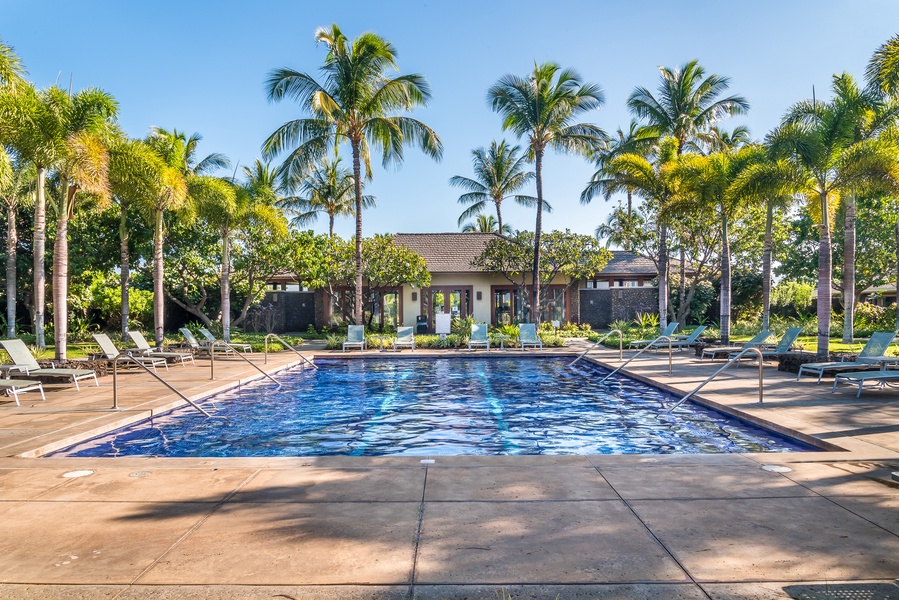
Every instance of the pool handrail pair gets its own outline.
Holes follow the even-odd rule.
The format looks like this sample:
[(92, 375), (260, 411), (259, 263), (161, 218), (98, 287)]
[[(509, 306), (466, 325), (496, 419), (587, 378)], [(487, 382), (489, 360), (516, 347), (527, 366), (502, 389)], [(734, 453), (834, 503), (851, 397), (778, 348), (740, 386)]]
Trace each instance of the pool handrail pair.
[(209, 345), (210, 359), (210, 380), (214, 380), (214, 366), (215, 362), (214, 351), (216, 346), (219, 345), (232, 349), (236, 355), (252, 366), (264, 376), (281, 388), (281, 384), (269, 374), (264, 371), (233, 346), (222, 340), (216, 340)]
[(576, 357), (568, 366), (572, 366), (587, 354), (594, 349), (607, 338), (611, 336), (614, 333), (618, 333), (619, 341), (619, 360), (623, 360), (623, 335), (622, 331), (618, 329), (614, 329), (604, 335), (596, 342), (585, 351)]
[(112, 361), (113, 373), (113, 409), (118, 411), (117, 394), (117, 366), (120, 361), (127, 360), (133, 363), (157, 380), (189, 404), (208, 417), (212, 417), (212, 415), (191, 400), (163, 379), (156, 373), (151, 371), (147, 366), (137, 360), (126, 352), (122, 352), (115, 357)]
[(667, 340), (668, 344), (668, 372), (670, 376), (673, 372), (672, 349), (672, 336), (660, 335), (618, 367), (600, 380), (600, 383), (604, 382), (631, 362), (645, 352), (663, 340)]
[(682, 404), (694, 394), (714, 379), (718, 375), (740, 360), (745, 354), (752, 352), (757, 355), (759, 362), (759, 386), (758, 384), (759, 403), (763, 403), (763, 383), (764, 363), (762, 350), (754, 346), (743, 349), (732, 358), (727, 361), (724, 365), (676, 403), (665, 411), (667, 414), (671, 412)]
[(264, 364), (267, 364), (267, 360), (269, 343), (269, 339), (273, 337), (279, 341), (288, 349), (292, 351), (312, 367), (317, 369), (318, 367), (307, 357), (298, 352), (291, 344), (275, 333), (270, 333), (265, 337), (264, 356)]

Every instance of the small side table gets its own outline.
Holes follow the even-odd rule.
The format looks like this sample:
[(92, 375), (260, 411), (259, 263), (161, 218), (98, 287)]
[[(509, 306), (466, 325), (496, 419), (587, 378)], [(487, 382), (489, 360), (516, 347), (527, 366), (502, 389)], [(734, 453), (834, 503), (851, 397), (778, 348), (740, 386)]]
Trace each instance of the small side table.
[(513, 337), (505, 334), (495, 334), (492, 336), (494, 340), (500, 340), (500, 349), (505, 349), (504, 346), (505, 341), (511, 341)]
[(377, 341), (378, 345), (378, 351), (383, 352), (385, 348), (385, 343), (393, 339), (393, 335), (370, 335), (369, 339), (373, 341)]

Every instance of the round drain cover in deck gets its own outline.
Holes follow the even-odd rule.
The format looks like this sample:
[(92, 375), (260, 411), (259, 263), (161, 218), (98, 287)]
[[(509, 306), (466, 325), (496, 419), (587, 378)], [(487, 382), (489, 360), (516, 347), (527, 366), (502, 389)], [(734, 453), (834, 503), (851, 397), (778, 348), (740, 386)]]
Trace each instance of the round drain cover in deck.
[(792, 469), (788, 467), (780, 465), (762, 465), (762, 469), (770, 472), (783, 473), (791, 472)]
[(65, 478), (76, 478), (89, 476), (95, 473), (91, 470), (77, 470), (75, 471), (71, 471), (63, 474), (62, 477)]

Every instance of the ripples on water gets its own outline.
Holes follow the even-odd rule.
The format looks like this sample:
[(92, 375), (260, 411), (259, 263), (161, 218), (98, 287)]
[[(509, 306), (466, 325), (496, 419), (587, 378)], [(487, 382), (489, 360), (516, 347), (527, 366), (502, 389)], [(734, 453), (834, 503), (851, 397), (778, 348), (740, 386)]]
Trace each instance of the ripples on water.
[(282, 387), (260, 381), (210, 398), (217, 418), (208, 418), (190, 409), (182, 409), (74, 446), (57, 454), (71, 456), (152, 456), (199, 457), (352, 455), (365, 456), (404, 455), (492, 455), (674, 453), (705, 453), (807, 450), (811, 448), (688, 402), (670, 415), (663, 411), (677, 400), (665, 392), (628, 378), (616, 377), (600, 384), (604, 372), (586, 364), (573, 369), (566, 366), (571, 359), (523, 358), (444, 358), (436, 359), (356, 360), (319, 360), (320, 370), (286, 370), (275, 375)]

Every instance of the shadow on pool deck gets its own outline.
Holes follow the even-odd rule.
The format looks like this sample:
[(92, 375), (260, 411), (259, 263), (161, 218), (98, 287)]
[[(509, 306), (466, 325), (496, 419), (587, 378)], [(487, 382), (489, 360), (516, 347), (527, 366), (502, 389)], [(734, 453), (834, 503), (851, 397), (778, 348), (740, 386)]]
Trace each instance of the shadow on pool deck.
[[(433, 457), (434, 465), (421, 465), (421, 457), (374, 458), (330, 457), (298, 459), (0, 459), (0, 513), (4, 523), (0, 549), (0, 597), (193, 598), (499, 598), (502, 592), (515, 598), (899, 598), (899, 491), (889, 475), (899, 468), (899, 409), (889, 393), (865, 393), (859, 402), (849, 390), (831, 395), (828, 387), (765, 372), (772, 385), (763, 405), (755, 403), (754, 369), (739, 369), (702, 393), (707, 399), (839, 444), (846, 452), (775, 454), (653, 456)], [(95, 394), (53, 391), (47, 402), (0, 408), (0, 445), (8, 455), (123, 418), (104, 411), (111, 394), (106, 385)], [(688, 390), (715, 367), (676, 356), (674, 377), (667, 376), (667, 356), (655, 356), (635, 366), (636, 373)], [(222, 360), (220, 382), (194, 380), (196, 394), (251, 375), (247, 367)], [(143, 410), (170, 402), (134, 379), (128, 405)], [(792, 471), (779, 473), (760, 469), (763, 464), (787, 465)], [(88, 468), (92, 475), (63, 479), (62, 474)], [(289, 360), (281, 355), (270, 367), (277, 368)]]

